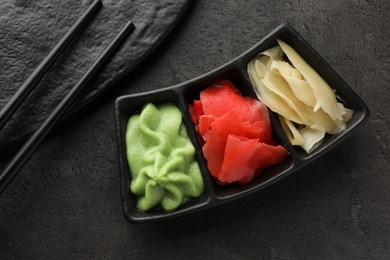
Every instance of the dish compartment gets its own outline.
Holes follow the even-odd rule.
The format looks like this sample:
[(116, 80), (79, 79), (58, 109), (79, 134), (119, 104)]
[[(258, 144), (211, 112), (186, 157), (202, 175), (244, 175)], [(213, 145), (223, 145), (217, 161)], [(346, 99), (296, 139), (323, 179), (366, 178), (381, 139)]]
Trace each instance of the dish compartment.
[(135, 223), (149, 221), (181, 215), (189, 210), (193, 210), (201, 207), (207, 205), (210, 199), (210, 177), (206, 175), (205, 171), (202, 166), (200, 153), (192, 134), (188, 133), (189, 125), (188, 117), (183, 116), (183, 123), (187, 130), (188, 135), (196, 150), (195, 157), (199, 164), (204, 182), (204, 195), (199, 198), (191, 200), (172, 212), (167, 212), (158, 208), (147, 212), (147, 213), (140, 211), (137, 207), (137, 197), (130, 191), (131, 177), (131, 173), (127, 159), (126, 148), (126, 131), (129, 118), (133, 115), (140, 112), (143, 107), (149, 102), (157, 105), (171, 103), (176, 105), (184, 116), (182, 103), (179, 94), (175, 88), (168, 88), (161, 91), (155, 91), (132, 95), (128, 95), (117, 98), (115, 108), (119, 163), (120, 167), (120, 179), (121, 191), (122, 207), (125, 218), (129, 221)]
[[(353, 110), (354, 114), (352, 118), (347, 124), (346, 130), (338, 134), (332, 135), (327, 134), (322, 144), (310, 154), (307, 154), (302, 148), (294, 146), (291, 152), (296, 159), (305, 161), (316, 158), (321, 156), (343, 140), (358, 128), (363, 123), (369, 118), (369, 112), (368, 108), (361, 98), (357, 94), (320, 55), (299, 33), (288, 24), (281, 25), (246, 52), (236, 59), (240, 61), (240, 67), (245, 68), (250, 61), (259, 53), (272, 47), (277, 45), (277, 39), (280, 39), (292, 47), (331, 87), (338, 97), (338, 101), (342, 103), (348, 108)], [(250, 83), (248, 74), (244, 75)], [(276, 118), (278, 117), (273, 113)]]
[[(202, 77), (196, 79), (180, 86), (182, 93), (184, 105), (188, 107), (189, 104), (192, 104), (194, 99), (199, 99), (199, 95), (201, 91), (209, 87), (213, 84), (221, 80), (228, 80), (234, 84), (236, 88), (243, 96), (258, 99), (252, 85), (252, 84), (246, 76), (246, 70), (237, 59)], [(211, 177), (212, 181), (211, 186), (213, 201), (220, 202), (244, 195), (251, 192), (258, 190), (262, 187), (267, 185), (275, 179), (281, 176), (293, 168), (294, 159), (289, 155), (284, 161), (276, 165), (269, 167), (262, 171), (260, 175), (256, 177), (247, 184), (232, 183), (223, 185), (219, 184)], [(289, 152), (293, 149), (283, 132), (274, 115), (269, 110), (272, 128), (272, 136), (275, 143), (286, 147)], [(192, 131), (194, 134), (199, 146), (201, 150), (201, 143), (200, 138), (196, 132), (194, 124), (191, 122)], [(211, 176), (208, 169), (206, 160), (203, 158), (208, 175)], [(190, 118), (189, 112), (187, 116)]]

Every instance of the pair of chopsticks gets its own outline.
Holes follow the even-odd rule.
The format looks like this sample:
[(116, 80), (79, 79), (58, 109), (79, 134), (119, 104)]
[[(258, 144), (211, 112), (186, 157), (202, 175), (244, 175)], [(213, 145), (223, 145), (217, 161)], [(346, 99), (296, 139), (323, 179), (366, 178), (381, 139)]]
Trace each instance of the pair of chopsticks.
[[(88, 84), (106, 64), (116, 52), (126, 39), (134, 30), (134, 25), (130, 20), (95, 61), (92, 65), (54, 110), (44, 122), (32, 135), (19, 150), (11, 160), (0, 175), (0, 194), (4, 193), (3, 192), (31, 156), (35, 150), (53, 127), (66, 112), (81, 92)], [(68, 32), (59, 42), (37, 68), (6, 104), (0, 112), (0, 131), (22, 103), (32, 90), (39, 82), (56, 60), (70, 43), (95, 15), (102, 5), (101, 0), (96, 0), (71, 28)]]

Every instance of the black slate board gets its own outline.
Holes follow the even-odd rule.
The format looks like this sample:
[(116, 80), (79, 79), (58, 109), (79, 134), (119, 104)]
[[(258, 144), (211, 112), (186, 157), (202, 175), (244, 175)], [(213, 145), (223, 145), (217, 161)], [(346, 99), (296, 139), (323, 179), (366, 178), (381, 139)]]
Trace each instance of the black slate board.
[[(69, 47), (29, 96), (0, 133), (0, 157), (7, 157), (12, 149), (24, 140), (39, 126), (68, 91), (72, 87), (128, 20), (132, 20), (137, 28), (115, 57), (88, 89), (75, 103), (68, 115), (73, 115), (107, 90), (113, 87), (121, 79), (133, 70), (163, 40), (189, 7), (192, 0), (167, 0), (155, 1), (149, 0), (121, 1), (103, 0), (103, 6), (95, 18), (74, 42)], [(78, 1), (72, 0), (64, 0), (60, 2), (47, 0), (29, 1), (23, 1), (5, 0), (0, 2), (0, 108), (2, 108), (14, 93), (75, 22), (87, 9), (93, 1), (89, 0)]]

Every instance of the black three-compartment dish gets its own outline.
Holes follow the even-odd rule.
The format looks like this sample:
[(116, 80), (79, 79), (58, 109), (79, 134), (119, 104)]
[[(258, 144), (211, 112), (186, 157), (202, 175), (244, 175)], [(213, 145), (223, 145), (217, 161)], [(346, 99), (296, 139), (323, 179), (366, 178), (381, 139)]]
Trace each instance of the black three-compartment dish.
[[(118, 152), (120, 168), (122, 206), (124, 215), (127, 220), (133, 223), (149, 222), (171, 218), (221, 204), (226, 202), (258, 191), (298, 170), (302, 167), (323, 155), (353, 133), (369, 116), (369, 110), (363, 101), (351, 88), (289, 24), (283, 24), (277, 28), (253, 47), (230, 62), (204, 75), (174, 86), (144, 93), (122, 96), (117, 99), (115, 108), (118, 146)], [(346, 106), (354, 111), (353, 118), (348, 122), (346, 130), (337, 135), (327, 135), (321, 146), (309, 154), (299, 148), (292, 146), (285, 135), (275, 115), (270, 112), (270, 117), (273, 130), (273, 139), (279, 144), (287, 148), (289, 155), (283, 162), (267, 169), (247, 184), (237, 184), (221, 185), (217, 184), (209, 173), (196, 132), (195, 127), (191, 120), (188, 106), (195, 98), (199, 98), (199, 93), (203, 90), (219, 80), (226, 79), (230, 80), (243, 95), (256, 98), (256, 93), (247, 73), (247, 64), (259, 53), (278, 44), (275, 39), (281, 39), (297, 51), (336, 92)], [(196, 158), (200, 166), (205, 186), (203, 196), (189, 202), (170, 212), (156, 209), (149, 212), (142, 212), (137, 209), (136, 197), (130, 191), (131, 176), (126, 157), (126, 145), (125, 138), (127, 123), (131, 115), (140, 111), (143, 106), (150, 101), (155, 104), (174, 103), (179, 107), (183, 116), (183, 122), (186, 126), (188, 135), (196, 150)]]

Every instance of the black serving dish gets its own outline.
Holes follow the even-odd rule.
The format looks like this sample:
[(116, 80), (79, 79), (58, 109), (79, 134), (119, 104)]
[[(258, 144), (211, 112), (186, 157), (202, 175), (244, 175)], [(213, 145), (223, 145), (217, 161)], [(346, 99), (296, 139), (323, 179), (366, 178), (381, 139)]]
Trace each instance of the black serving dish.
[[(139, 223), (148, 222), (171, 218), (221, 204), (228, 201), (247, 195), (264, 188), (296, 171), (324, 154), (337, 145), (354, 132), (369, 116), (369, 110), (362, 100), (301, 36), (288, 23), (278, 27), (253, 47), (232, 61), (204, 75), (174, 86), (149, 92), (119, 97), (116, 101), (115, 111), (116, 117), (117, 136), (120, 168), (122, 205), (125, 218), (132, 223)], [(208, 170), (206, 162), (202, 154), (200, 144), (188, 110), (188, 104), (192, 103), (194, 98), (198, 98), (200, 92), (218, 80), (227, 79), (233, 82), (238, 90), (245, 96), (256, 97), (253, 86), (247, 73), (247, 63), (259, 53), (277, 44), (276, 39), (281, 39), (294, 48), (336, 91), (348, 108), (354, 110), (353, 118), (348, 122), (346, 130), (339, 134), (331, 136), (327, 135), (322, 145), (310, 154), (306, 154), (303, 150), (292, 146), (284, 134), (275, 115), (270, 113), (271, 122), (273, 127), (273, 137), (276, 142), (286, 147), (290, 155), (281, 163), (267, 169), (249, 183), (244, 185), (240, 184), (218, 185), (213, 179)], [(189, 137), (196, 149), (196, 158), (200, 166), (204, 180), (205, 192), (201, 198), (191, 201), (172, 212), (167, 212), (160, 210), (156, 210), (145, 213), (138, 210), (136, 206), (136, 198), (130, 191), (131, 176), (126, 157), (125, 137), (127, 122), (130, 116), (140, 110), (148, 101), (156, 104), (169, 103), (174, 103), (180, 108)]]

